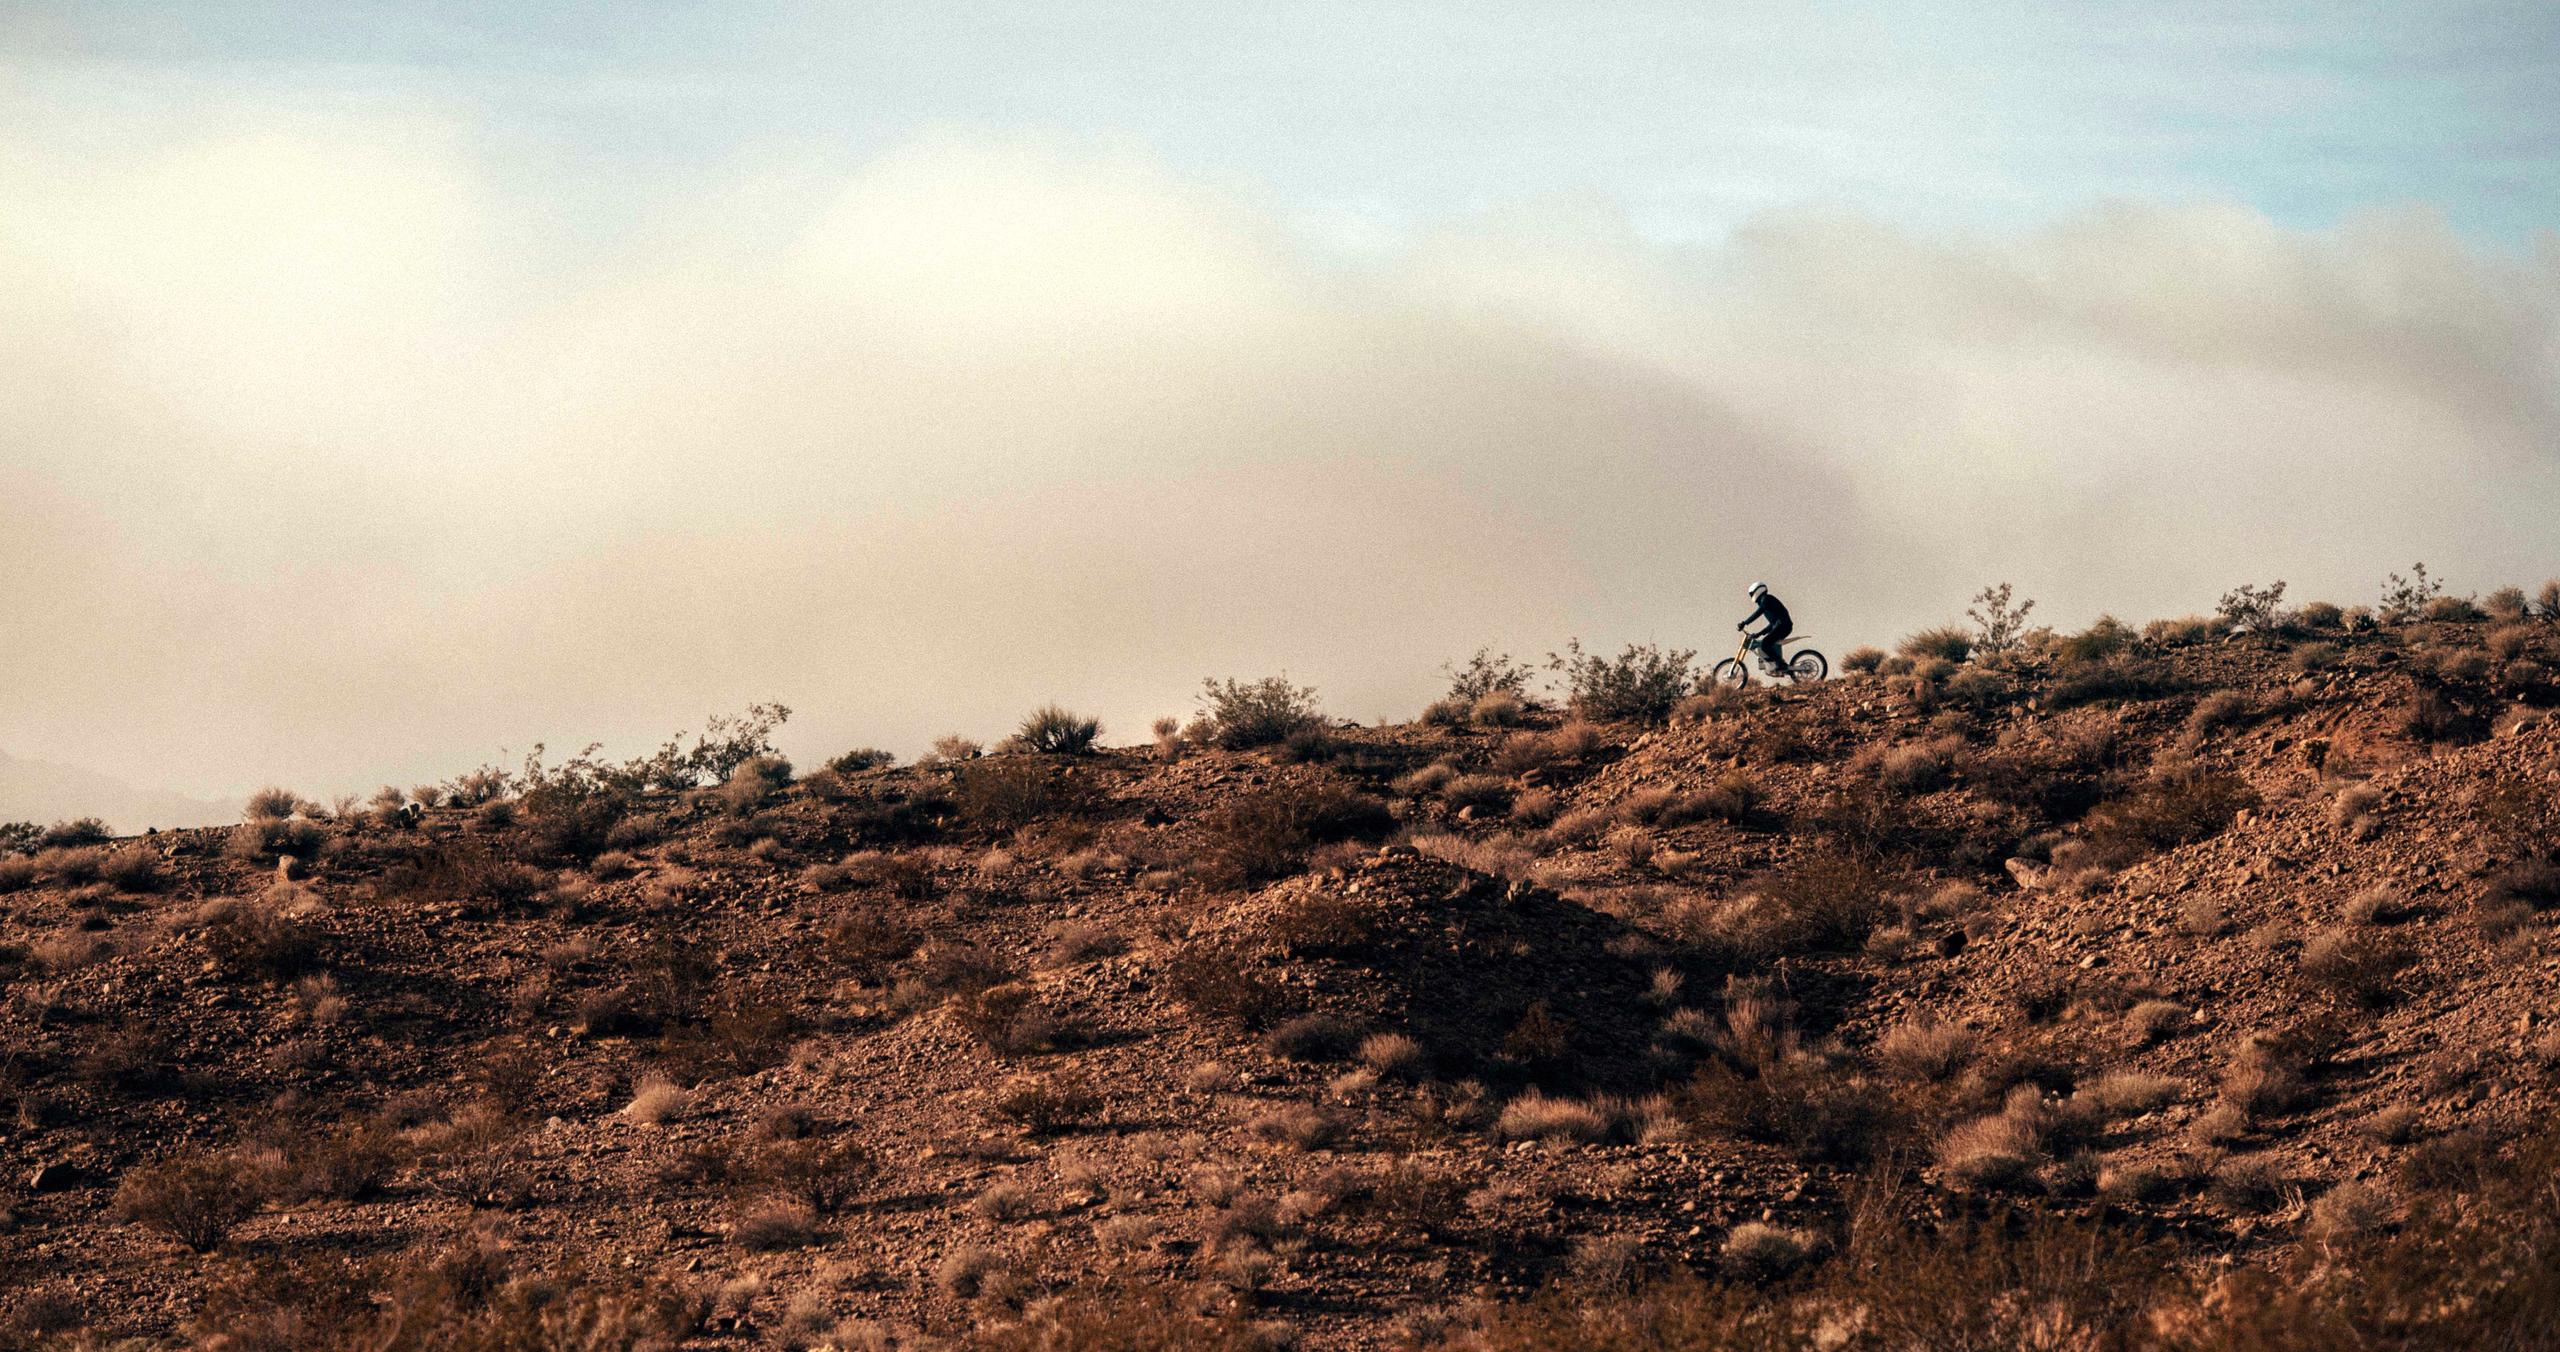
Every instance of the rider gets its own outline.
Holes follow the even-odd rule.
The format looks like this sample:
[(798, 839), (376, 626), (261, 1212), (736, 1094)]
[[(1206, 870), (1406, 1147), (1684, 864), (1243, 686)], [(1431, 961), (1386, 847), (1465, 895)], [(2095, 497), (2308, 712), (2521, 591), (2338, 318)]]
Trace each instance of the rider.
[(1750, 645), (1758, 650), (1767, 669), (1774, 673), (1785, 670), (1785, 660), (1780, 645), (1792, 632), (1792, 620), (1786, 607), (1763, 582), (1754, 582), (1747, 593), (1756, 604), (1755, 611), (1736, 627), (1738, 631), (1747, 631), (1753, 623), (1766, 620), (1766, 629), (1751, 638)]

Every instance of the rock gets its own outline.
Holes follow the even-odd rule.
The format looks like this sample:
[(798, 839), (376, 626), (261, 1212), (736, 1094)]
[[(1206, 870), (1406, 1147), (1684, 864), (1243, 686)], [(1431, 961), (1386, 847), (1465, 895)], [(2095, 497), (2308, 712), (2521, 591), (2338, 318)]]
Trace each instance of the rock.
[(1409, 859), (1419, 857), (1419, 850), (1410, 844), (1400, 843), (1390, 843), (1380, 848), (1377, 856), (1383, 859)]
[(2022, 889), (2034, 890), (2043, 886), (2050, 873), (2048, 868), (2022, 858), (2013, 857), (2004, 861), (2004, 867)]
[(27, 1178), (26, 1187), (30, 1192), (41, 1193), (63, 1190), (77, 1185), (80, 1180), (79, 1171), (72, 1165), (58, 1160), (39, 1165)]
[(297, 856), (287, 854), (278, 856), (276, 868), (276, 876), (279, 882), (299, 881), (309, 876), (306, 867)]

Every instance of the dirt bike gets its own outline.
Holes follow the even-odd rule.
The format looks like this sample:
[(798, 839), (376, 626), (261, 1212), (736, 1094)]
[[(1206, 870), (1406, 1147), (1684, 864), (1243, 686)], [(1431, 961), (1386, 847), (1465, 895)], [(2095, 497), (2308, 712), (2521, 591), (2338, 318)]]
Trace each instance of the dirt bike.
[[(1726, 688), (1742, 689), (1752, 684), (1751, 658), (1756, 655), (1753, 638), (1746, 636), (1734, 657), (1716, 663), (1711, 672), (1713, 683)], [(1804, 684), (1824, 680), (1828, 674), (1827, 657), (1815, 650), (1800, 647), (1788, 655), (1785, 665), (1779, 673), (1794, 683)], [(1793, 635), (1780, 646), (1800, 641)]]

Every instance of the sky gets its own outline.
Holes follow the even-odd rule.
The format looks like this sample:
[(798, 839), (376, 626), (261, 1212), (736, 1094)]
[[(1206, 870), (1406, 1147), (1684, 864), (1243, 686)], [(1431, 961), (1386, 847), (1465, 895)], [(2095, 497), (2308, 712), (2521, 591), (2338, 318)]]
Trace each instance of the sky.
[(1122, 741), (1190, 706), (1201, 677), (1289, 673), (1347, 718), (1409, 717), (1465, 653), (1653, 641), (1716, 650), (1765, 578), (1834, 653), (1956, 616), (1982, 584), (2013, 580), (2053, 623), (2198, 611), (2243, 580), (2354, 603), (2417, 558), (2467, 591), (2560, 574), (2560, 13), (2549, 5), (1689, 4), (828, 5), (0, 4), (0, 471), (0, 752), (215, 798), (279, 781), (319, 795), (443, 777), (538, 742), (634, 750), (758, 699), (795, 708), (783, 747), (805, 763), (862, 743), (911, 754), (945, 731), (991, 739), (1050, 698), (1097, 713)]

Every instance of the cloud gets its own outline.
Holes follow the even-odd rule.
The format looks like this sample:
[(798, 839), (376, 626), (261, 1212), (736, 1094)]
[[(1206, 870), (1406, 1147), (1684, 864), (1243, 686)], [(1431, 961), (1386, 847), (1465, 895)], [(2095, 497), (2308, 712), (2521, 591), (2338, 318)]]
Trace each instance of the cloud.
[(1985, 581), (2013, 579), (2056, 621), (2193, 610), (2244, 579), (2354, 600), (2413, 557), (2471, 587), (2539, 576), (2560, 546), (2560, 254), (2484, 256), (2417, 211), (2297, 233), (2238, 207), (2115, 205), (2017, 235), (1917, 235), (1862, 216), (1771, 215), (1711, 248), (1647, 244), (1608, 202), (1534, 202), (1357, 254), (1333, 251), (1248, 192), (1186, 181), (1139, 152), (955, 132), (915, 142), (818, 191), (740, 183), (598, 257), (561, 258), (535, 199), (508, 193), (462, 129), (407, 121), (270, 124), (100, 154), (0, 142), (0, 358), (27, 378), (0, 401), (0, 569), (24, 584), (0, 592), (0, 746), (203, 793), (282, 778), (315, 792), (432, 775), (531, 741), (637, 743), (755, 698), (793, 703), (801, 755), (1001, 728), (1048, 697), (1101, 713), (1124, 736), (1187, 705), (1200, 676), (1290, 671), (1354, 717), (1410, 713), (1438, 664), (1486, 642), (1537, 653), (1569, 636), (1718, 646), (1757, 576), (1837, 649), (1946, 617)]

